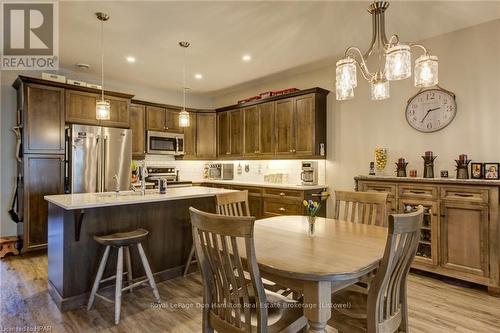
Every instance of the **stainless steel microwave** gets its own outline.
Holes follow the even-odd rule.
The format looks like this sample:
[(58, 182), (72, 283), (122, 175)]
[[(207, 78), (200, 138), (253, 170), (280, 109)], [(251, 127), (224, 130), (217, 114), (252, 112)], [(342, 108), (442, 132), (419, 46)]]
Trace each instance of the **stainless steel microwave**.
[(184, 155), (184, 134), (169, 132), (147, 131), (147, 153), (150, 154), (173, 155)]

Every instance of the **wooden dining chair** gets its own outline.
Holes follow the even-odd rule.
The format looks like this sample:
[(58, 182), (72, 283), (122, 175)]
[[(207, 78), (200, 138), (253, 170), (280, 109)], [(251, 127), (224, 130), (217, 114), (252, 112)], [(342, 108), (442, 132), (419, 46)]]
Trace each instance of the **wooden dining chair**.
[[(216, 200), (216, 210), (217, 214), (229, 216), (250, 216), (250, 213), (248, 199), (248, 190), (240, 191), (222, 193), (216, 194), (215, 198)], [(184, 276), (186, 276), (193, 259), (195, 252), (195, 248), (193, 244), (184, 269)]]
[(416, 212), (405, 214), (395, 214), (389, 216), (387, 241), (383, 257), (376, 275), (367, 292), (355, 285), (344, 290), (332, 296), (333, 311), (331, 319), (328, 324), (336, 328), (339, 332), (354, 333), (358, 332), (379, 333), (408, 332), (407, 287), (407, 276), (412, 262), (415, 256), (420, 238), (420, 228), (423, 220), (424, 208), (420, 205)]
[(359, 192), (341, 191), (335, 191), (335, 209), (334, 218), (352, 222), (387, 227), (387, 221), (388, 193)]
[[(302, 310), (295, 302), (275, 293), (265, 290), (263, 284), (257, 262), (254, 241), (254, 227), (255, 217), (244, 217), (225, 216), (203, 212), (190, 206), (193, 240), (203, 279), (203, 333), (215, 332), (222, 333), (231, 332), (250, 333), (299, 332), (307, 326), (307, 319), (302, 315)], [(244, 271), (249, 272), (250, 278), (249, 283), (245, 277)]]

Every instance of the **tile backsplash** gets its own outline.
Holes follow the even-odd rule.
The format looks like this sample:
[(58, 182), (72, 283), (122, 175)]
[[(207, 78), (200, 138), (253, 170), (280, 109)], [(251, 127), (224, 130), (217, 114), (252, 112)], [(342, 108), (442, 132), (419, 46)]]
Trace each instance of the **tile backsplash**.
[[(288, 175), (288, 184), (296, 185), (301, 183), (300, 177), (301, 169), (301, 160), (255, 160), (243, 161), (245, 160), (230, 161), (226, 160), (222, 161), (188, 161), (176, 160), (170, 156), (146, 155), (146, 164), (150, 166), (176, 166), (179, 170), (179, 176), (181, 180), (202, 181), (204, 164), (217, 162), (224, 163), (233, 163), (235, 171), (234, 180), (240, 181), (257, 182), (264, 182), (264, 176), (269, 174), (282, 173)], [(326, 164), (325, 160), (318, 160), (318, 184), (325, 184), (325, 178)], [(238, 165), (242, 166), (242, 174), (237, 174)], [(249, 165), (249, 171), (245, 172), (245, 165)]]

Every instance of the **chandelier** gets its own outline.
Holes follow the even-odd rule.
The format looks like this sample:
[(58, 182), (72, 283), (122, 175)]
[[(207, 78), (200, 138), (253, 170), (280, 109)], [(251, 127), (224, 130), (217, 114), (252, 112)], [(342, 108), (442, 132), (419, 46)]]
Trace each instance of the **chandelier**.
[(186, 111), (186, 94), (188, 89), (186, 86), (186, 50), (190, 45), (190, 43), (185, 41), (181, 41), (180, 43), (179, 41), (179, 46), (183, 48), (183, 105), (182, 109), (179, 114), (179, 127), (189, 127), (190, 125), (190, 117), (189, 112)]
[[(336, 100), (348, 100), (354, 98), (354, 89), (357, 85), (357, 65), (362, 75), (371, 84), (371, 100), (382, 100), (390, 97), (389, 81), (401, 80), (411, 77), (411, 51), (413, 47), (423, 50), (423, 54), (415, 62), (414, 85), (418, 88), (429, 87), (438, 84), (438, 58), (429, 54), (426, 48), (422, 45), (414, 43), (401, 43), (398, 35), (394, 34), (388, 40), (385, 31), (385, 12), (389, 6), (389, 1), (375, 1), (368, 7), (368, 11), (372, 16), (372, 39), (371, 44), (367, 51), (363, 54), (359, 48), (351, 46), (345, 52), (345, 57), (336, 63)], [(377, 72), (371, 72), (367, 64), (369, 57), (375, 54), (378, 67)]]
[(104, 95), (104, 30), (103, 32), (104, 26), (104, 22), (108, 21), (110, 17), (105, 13), (99, 12), (95, 14), (97, 18), (101, 23), (101, 38), (100, 42), (101, 50), (101, 98), (96, 101), (96, 120), (110, 120), (110, 104), (109, 100), (105, 100)]

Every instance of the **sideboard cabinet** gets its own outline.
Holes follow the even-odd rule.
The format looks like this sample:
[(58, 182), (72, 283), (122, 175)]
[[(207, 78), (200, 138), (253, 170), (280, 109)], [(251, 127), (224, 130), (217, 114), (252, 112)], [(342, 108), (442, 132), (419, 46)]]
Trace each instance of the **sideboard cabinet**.
[(425, 212), (420, 241), (413, 267), (419, 269), (488, 286), (490, 293), (500, 294), (499, 253), (500, 249), (499, 206), (499, 195), (500, 181), (408, 178), (365, 176), (355, 177), (357, 191), (376, 192), (389, 192), (389, 212), (394, 213), (402, 213), (410, 211), (421, 205), (425, 208)]

